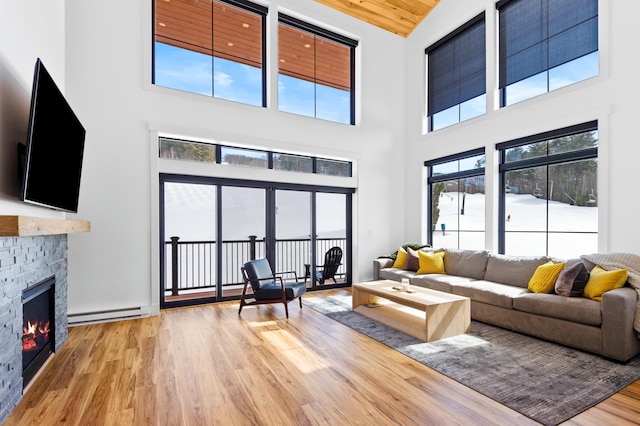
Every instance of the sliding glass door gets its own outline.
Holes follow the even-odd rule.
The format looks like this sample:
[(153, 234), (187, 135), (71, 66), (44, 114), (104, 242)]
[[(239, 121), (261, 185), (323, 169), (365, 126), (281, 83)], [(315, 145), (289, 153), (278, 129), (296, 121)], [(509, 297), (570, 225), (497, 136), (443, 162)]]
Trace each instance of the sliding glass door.
[[(314, 284), (324, 286), (332, 284), (346, 283), (348, 258), (351, 250), (347, 250), (348, 232), (350, 228), (346, 226), (350, 203), (350, 194), (330, 193), (318, 192), (315, 198), (315, 225), (314, 256), (315, 262), (312, 269), (317, 279)], [(333, 247), (341, 247), (342, 255), (336, 272), (328, 277), (325, 271), (324, 278), (322, 274), (324, 268), (326, 254)]]
[(275, 249), (272, 254), (275, 261), (275, 269), (282, 272), (295, 271), (297, 277), (301, 280), (305, 278), (305, 270), (309, 268), (311, 254), (311, 200), (313, 193), (306, 191), (284, 190), (275, 190), (275, 224), (273, 245)]
[[(351, 235), (351, 191), (345, 189), (193, 177), (189, 176), (161, 175), (160, 183), (161, 241), (160, 253), (161, 307), (180, 306), (239, 298), (243, 287), (241, 267), (246, 261), (266, 256), (275, 272), (294, 271), (300, 280), (305, 279), (309, 288), (325, 287), (329, 285), (345, 285), (349, 283)], [(323, 269), (325, 252), (336, 245), (342, 249), (343, 256), (335, 276), (321, 284), (313, 278)]]
[(222, 298), (235, 297), (241, 295), (242, 287), (238, 284), (243, 282), (240, 267), (252, 257), (264, 257), (265, 253), (266, 223), (266, 189), (260, 188), (229, 186), (220, 186), (221, 197), (220, 202), (221, 219), (217, 225), (221, 226), (222, 243), (220, 248), (221, 254), (221, 274), (220, 279), (222, 294)]
[(160, 251), (164, 253), (160, 261), (164, 264), (164, 284), (162, 290), (162, 300), (170, 300), (174, 302), (195, 298), (208, 298), (215, 297), (216, 287), (216, 242), (217, 238), (216, 221), (216, 209), (217, 187), (211, 185), (183, 182), (165, 182), (163, 194), (163, 226), (162, 230), (164, 244)]

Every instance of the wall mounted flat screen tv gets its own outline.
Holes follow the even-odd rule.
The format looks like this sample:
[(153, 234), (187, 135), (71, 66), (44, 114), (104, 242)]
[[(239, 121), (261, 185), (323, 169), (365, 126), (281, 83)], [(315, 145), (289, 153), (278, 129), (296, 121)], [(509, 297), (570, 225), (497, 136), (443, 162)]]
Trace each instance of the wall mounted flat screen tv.
[(38, 57), (35, 67), (23, 172), (22, 200), (29, 203), (69, 212), (77, 213), (85, 137), (85, 129), (73, 111), (40, 59)]

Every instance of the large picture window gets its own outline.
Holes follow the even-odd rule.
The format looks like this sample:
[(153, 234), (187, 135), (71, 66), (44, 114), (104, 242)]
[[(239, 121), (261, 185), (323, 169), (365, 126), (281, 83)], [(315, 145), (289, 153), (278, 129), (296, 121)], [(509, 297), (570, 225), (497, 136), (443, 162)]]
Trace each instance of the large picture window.
[(502, 106), (510, 105), (530, 98), (595, 76), (599, 74), (598, 33), (598, 0), (501, 0), (496, 5), (499, 12), (499, 82)]
[(266, 8), (244, 0), (217, 0), (200, 2), (188, 0), (155, 0), (154, 17), (154, 39), (153, 84), (175, 89), (258, 106), (266, 106), (265, 27)]
[(430, 132), (484, 114), (486, 110), (486, 75), (485, 18), (483, 13), (426, 49), (428, 78), (427, 111)]
[(427, 242), (437, 248), (485, 249), (485, 157), (484, 148), (480, 149), (466, 152), (425, 162), (428, 175), (428, 196)]
[(279, 17), (278, 40), (279, 55), (278, 72), (278, 107), (281, 111), (348, 124), (355, 124), (355, 93), (354, 82), (356, 41), (280, 13)]
[(597, 121), (582, 124), (496, 145), (500, 155), (500, 181), (503, 189), (500, 197), (499, 252), (514, 255), (534, 255), (545, 254), (562, 258), (572, 258), (584, 253), (597, 252), (598, 225), (597, 156), (598, 138)]

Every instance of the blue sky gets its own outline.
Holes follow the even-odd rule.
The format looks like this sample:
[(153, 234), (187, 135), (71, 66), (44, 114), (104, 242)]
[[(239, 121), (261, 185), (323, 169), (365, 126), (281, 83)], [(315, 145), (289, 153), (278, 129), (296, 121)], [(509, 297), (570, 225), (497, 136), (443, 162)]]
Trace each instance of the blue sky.
[[(161, 43), (155, 43), (155, 84), (189, 92), (260, 106), (262, 102), (262, 74), (259, 68), (215, 57), (213, 63), (210, 56)], [(350, 123), (350, 93), (344, 91), (279, 74), (278, 83), (278, 110), (343, 123)]]
[[(161, 43), (155, 43), (155, 84), (180, 90), (244, 103), (257, 106), (262, 105), (262, 74), (259, 68), (216, 57), (212, 61), (210, 56)], [(350, 123), (350, 92), (340, 90), (284, 75), (278, 75), (278, 110), (343, 123)], [(597, 75), (599, 71), (599, 62), (598, 51), (515, 83), (507, 87), (506, 104), (510, 105)], [(433, 120), (433, 131), (486, 113), (486, 94), (482, 95), (434, 115)]]

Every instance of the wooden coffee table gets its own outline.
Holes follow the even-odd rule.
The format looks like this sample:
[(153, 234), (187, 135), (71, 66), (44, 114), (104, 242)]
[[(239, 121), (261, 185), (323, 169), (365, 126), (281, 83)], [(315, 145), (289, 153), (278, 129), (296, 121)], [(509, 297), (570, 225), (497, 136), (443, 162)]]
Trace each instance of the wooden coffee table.
[(353, 283), (352, 288), (352, 307), (354, 311), (417, 338), (428, 342), (445, 338), (468, 332), (470, 327), (470, 299), (465, 297), (415, 286), (409, 288), (415, 292), (405, 292), (392, 288), (401, 286), (400, 282), (388, 280), (381, 280), (361, 283)]

